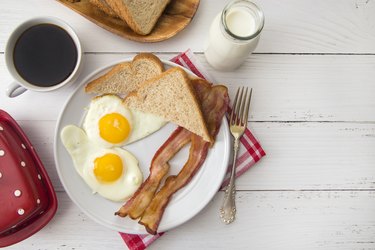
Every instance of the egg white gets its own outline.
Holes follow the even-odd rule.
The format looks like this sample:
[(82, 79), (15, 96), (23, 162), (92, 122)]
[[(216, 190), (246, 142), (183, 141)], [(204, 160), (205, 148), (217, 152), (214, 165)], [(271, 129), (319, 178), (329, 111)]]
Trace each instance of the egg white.
[[(86, 132), (87, 135), (90, 140), (102, 147), (109, 148), (121, 146), (129, 144), (145, 137), (153, 133), (158, 130), (166, 124), (165, 119), (156, 115), (142, 112), (130, 109), (124, 105), (121, 98), (115, 95), (102, 95), (94, 98), (91, 102), (83, 124), (83, 128)], [(100, 136), (99, 127), (99, 120), (104, 116), (111, 113), (119, 113), (127, 119), (130, 125), (131, 129), (129, 136), (122, 142), (114, 144), (105, 140)]]
[[(129, 198), (136, 191), (143, 181), (143, 176), (138, 164), (138, 160), (129, 152), (120, 148), (107, 149), (109, 148), (102, 148), (97, 145), (91, 143), (86, 134), (81, 128), (73, 125), (68, 125), (62, 129), (60, 136), (63, 144), (69, 153), (73, 161), (76, 170), (89, 187), (92, 189), (93, 193), (97, 193), (107, 199), (114, 201), (123, 201)], [(94, 166), (94, 160), (99, 157), (108, 153), (112, 153), (117, 155), (121, 158), (123, 166), (123, 172), (119, 179), (110, 183), (102, 183), (97, 180), (93, 172)]]

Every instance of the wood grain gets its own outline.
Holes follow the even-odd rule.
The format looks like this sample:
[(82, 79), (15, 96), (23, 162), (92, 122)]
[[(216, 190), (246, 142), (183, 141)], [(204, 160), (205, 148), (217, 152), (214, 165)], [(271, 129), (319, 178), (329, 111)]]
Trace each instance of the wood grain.
[[(334, 122), (348, 121), (353, 122), (375, 122), (375, 99), (373, 95), (375, 88), (374, 80), (375, 76), (375, 55), (361, 56), (337, 55), (306, 55), (302, 56), (290, 55), (254, 55), (248, 58), (244, 65), (235, 72), (222, 72), (212, 69), (207, 63), (203, 54), (197, 54), (198, 58), (203, 65), (217, 81), (228, 86), (231, 98), (233, 98), (237, 87), (241, 85), (247, 85), (254, 88), (254, 95), (250, 117), (251, 121), (291, 121), (296, 122), (300, 121), (307, 122), (311, 121)], [(0, 92), (3, 96), (0, 100), (1, 107), (16, 115), (16, 119), (27, 120), (56, 120), (65, 102), (76, 86), (85, 76), (98, 68), (115, 61), (133, 57), (134, 53), (128, 54), (90, 54), (84, 56), (85, 66), (81, 75), (76, 84), (64, 89), (46, 94), (44, 93), (28, 92), (16, 99), (8, 100), (4, 93), (11, 80), (4, 63), (4, 56), (0, 54), (0, 83)], [(169, 59), (176, 54), (158, 54), (164, 59)], [(43, 108), (43, 113), (34, 111)], [(29, 105), (24, 105), (25, 101)]]
[(199, 5), (200, 0), (185, 0), (181, 1), (177, 0), (172, 0), (169, 4), (152, 31), (148, 36), (140, 35), (132, 31), (128, 25), (122, 19), (108, 15), (100, 9), (95, 6), (88, 0), (81, 0), (76, 2), (72, 2), (67, 0), (57, 0), (61, 3), (85, 17), (99, 26), (124, 38), (140, 42), (158, 42), (163, 41), (172, 37), (185, 28), (192, 20)]
[[(149, 249), (181, 250), (200, 249), (257, 249), (275, 250), (280, 249), (328, 250), (348, 250), (373, 249), (375, 245), (374, 241), (375, 235), (375, 191), (359, 191), (274, 191), (270, 192), (260, 191), (243, 191), (238, 193), (238, 219), (234, 224), (226, 225), (221, 222), (218, 216), (217, 210), (222, 200), (222, 192), (215, 196), (212, 202), (199, 214), (190, 221), (164, 235), (151, 245)], [(71, 201), (66, 194), (58, 192), (59, 209), (54, 219), (48, 225), (35, 235), (24, 241), (7, 249), (13, 250), (20, 249), (30, 250), (51, 249), (88, 249), (92, 250), (115, 249), (127, 249), (118, 234), (97, 224), (80, 211)]]
[[(346, 53), (375, 54), (375, 49), (375, 1), (359, 0), (286, 0), (282, 1), (276, 0), (269, 0), (265, 1), (258, 0), (254, 1), (262, 8), (265, 14), (265, 25), (256, 52), (261, 53)], [(38, 16), (53, 16), (63, 19), (75, 29), (83, 44), (85, 52), (137, 52), (141, 51), (180, 52), (190, 48), (195, 52), (203, 52), (212, 20), (223, 8), (228, 0), (207, 0), (201, 1), (195, 16), (189, 25), (175, 36), (163, 42), (149, 44), (130, 41), (105, 30), (70, 9), (63, 6), (58, 1), (44, 0), (23, 0), (21, 1), (1, 1), (0, 52), (4, 52), (5, 44), (12, 30), (20, 23), (26, 19)]]
[(109, 32), (56, 1), (46, 0), (23, 0), (19, 1), (0, 1), (0, 105), (19, 121), (40, 155), (58, 191), (59, 209), (54, 219), (41, 231), (27, 240), (9, 248), (13, 250), (66, 249), (127, 249), (117, 233), (98, 225), (79, 210), (62, 190), (55, 168), (53, 156), (53, 143), (56, 120), (66, 100), (74, 89), (75, 85), (47, 95), (30, 91), (14, 99), (8, 99), (4, 94), (7, 85), (11, 80), (4, 63), (4, 50), (6, 41), (13, 29), (24, 20), (32, 17), (53, 15), (64, 20), (76, 30), (84, 46), (85, 64), (81, 78), (98, 68), (115, 60), (132, 57), (140, 51), (157, 52), (164, 60), (190, 47), (196, 53), (204, 66), (219, 81), (227, 84), (232, 97), (237, 86), (247, 84), (255, 88), (249, 126), (261, 142), (268, 155), (262, 161), (238, 179), (238, 220), (228, 227), (220, 223), (217, 212), (222, 199), (222, 192), (195, 218), (158, 239), (149, 249), (241, 249), (288, 250), (293, 249), (320, 250), (375, 250), (375, 244), (375, 168), (375, 97), (375, 45), (375, 0), (269, 0), (265, 1), (255, 0), (265, 13), (266, 23), (255, 55), (251, 56), (239, 70), (232, 72), (215, 71), (206, 63), (203, 54), (211, 22), (228, 1), (224, 0), (202, 0), (192, 22), (181, 32), (166, 41), (157, 43), (141, 43), (128, 40)]
[[(236, 181), (237, 189), (242, 190), (304, 190), (375, 189), (375, 170), (373, 166), (375, 161), (375, 124), (341, 123), (327, 123), (311, 122), (307, 123), (271, 122), (250, 122), (249, 126), (260, 141), (267, 154), (263, 159)], [(19, 121), (20, 125), (29, 137), (40, 156), (56, 189), (60, 191), (64, 190), (59, 180), (54, 163), (53, 146), (56, 121)], [(132, 152), (138, 158), (142, 158), (142, 152)]]

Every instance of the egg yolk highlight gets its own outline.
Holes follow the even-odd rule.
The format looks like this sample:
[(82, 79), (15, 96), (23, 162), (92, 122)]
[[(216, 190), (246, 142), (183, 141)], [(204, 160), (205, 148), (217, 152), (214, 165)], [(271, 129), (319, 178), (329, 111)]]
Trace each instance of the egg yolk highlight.
[(94, 174), (98, 181), (103, 182), (112, 182), (117, 180), (122, 174), (123, 170), (123, 166), (121, 158), (117, 155), (115, 154), (109, 153), (95, 159), (94, 162)]
[(125, 117), (118, 113), (109, 113), (111, 114), (107, 114), (100, 118), (99, 123), (99, 132), (101, 137), (105, 140), (111, 143), (117, 144), (123, 142), (129, 135), (131, 129), (128, 121)]

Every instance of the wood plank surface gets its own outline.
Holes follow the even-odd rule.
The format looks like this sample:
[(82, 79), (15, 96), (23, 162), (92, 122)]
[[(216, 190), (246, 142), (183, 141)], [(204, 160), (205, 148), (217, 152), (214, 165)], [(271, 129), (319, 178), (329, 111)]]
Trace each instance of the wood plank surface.
[[(302, 56), (290, 55), (252, 55), (242, 67), (234, 72), (222, 72), (213, 70), (206, 62), (203, 54), (197, 54), (199, 60), (208, 71), (219, 83), (223, 83), (229, 87), (230, 95), (233, 99), (237, 87), (241, 85), (247, 85), (254, 88), (254, 96), (249, 120), (256, 121), (326, 121), (375, 122), (375, 99), (373, 95), (375, 91), (375, 55), (367, 56), (332, 55), (306, 55)], [(46, 94), (34, 92), (28, 92), (19, 97), (10, 99), (5, 96), (5, 91), (11, 78), (5, 67), (4, 56), (0, 54), (0, 83), (0, 105), (14, 115), (16, 119), (25, 120), (56, 120), (67, 99), (80, 81), (67, 88)], [(113, 62), (133, 57), (134, 53), (126, 54), (88, 54), (84, 56), (85, 65), (80, 80), (97, 69)], [(168, 60), (176, 54), (157, 54), (162, 58)], [(38, 111), (43, 107), (43, 112)]]
[[(264, 11), (266, 20), (265, 25), (259, 45), (255, 52), (264, 53), (375, 53), (375, 2), (366, 0), (286, 0), (282, 1), (274, 0), (263, 1), (257, 0), (256, 2)], [(63, 6), (56, 1), (48, 0), (15, 0), (13, 1), (2, 1), (1, 5), (2, 13), (1, 12), (0, 52), (4, 51), (6, 40), (13, 29), (20, 23), (29, 18), (42, 15), (59, 17), (69, 23), (77, 32), (83, 43), (85, 52), (127, 52), (144, 51), (177, 52), (190, 48), (196, 52), (204, 51), (206, 40), (207, 32), (213, 19), (223, 8), (227, 1), (207, 0), (202, 1), (192, 22), (180, 33), (168, 41), (154, 44), (144, 44), (126, 40), (99, 27), (78, 14)]]
[[(360, 192), (354, 191), (300, 191), (296, 192), (284, 191), (267, 192), (263, 191), (243, 191), (238, 193), (239, 200), (237, 221), (229, 226), (220, 222), (218, 215), (218, 209), (223, 197), (222, 192), (215, 196), (212, 202), (190, 221), (164, 235), (151, 245), (150, 249), (262, 249), (299, 249), (314, 250), (318, 249), (347, 250), (373, 249), (375, 234), (375, 191)], [(92, 250), (113, 249), (126, 249), (119, 235), (115, 232), (102, 227), (85, 216), (70, 200), (65, 193), (58, 192), (59, 208), (56, 216), (48, 225), (35, 235), (24, 241), (7, 249), (27, 250), (56, 249), (88, 249)]]
[[(375, 124), (341, 123), (276, 123), (250, 122), (249, 127), (259, 139), (267, 154), (258, 164), (238, 179), (237, 189), (242, 190), (306, 190), (375, 189), (375, 170), (374, 166), (375, 158)], [(63, 190), (56, 172), (53, 154), (53, 145), (55, 125), (55, 121), (19, 121), (20, 125), (29, 137), (40, 156), (57, 191)], [(133, 152), (137, 158), (142, 157), (142, 152)]]

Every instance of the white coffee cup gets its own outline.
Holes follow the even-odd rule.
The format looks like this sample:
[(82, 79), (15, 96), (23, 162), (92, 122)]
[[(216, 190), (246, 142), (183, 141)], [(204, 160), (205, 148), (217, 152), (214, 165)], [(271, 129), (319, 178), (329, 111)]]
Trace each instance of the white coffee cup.
[[(38, 17), (26, 21), (21, 24), (13, 31), (8, 40), (6, 45), (5, 54), (5, 61), (9, 72), (14, 80), (8, 87), (5, 94), (9, 97), (15, 97), (23, 93), (27, 90), (30, 90), (44, 92), (52, 91), (68, 85), (75, 81), (79, 74), (82, 68), (82, 46), (78, 37), (74, 30), (66, 23), (58, 18), (52, 17)], [(61, 28), (67, 32), (72, 39), (74, 43), (77, 50), (77, 58), (76, 63), (74, 69), (70, 75), (63, 81), (52, 86), (38, 86), (30, 83), (20, 76), (15, 66), (13, 54), (16, 43), (21, 35), (28, 29), (39, 24), (52, 24), (57, 26)]]

